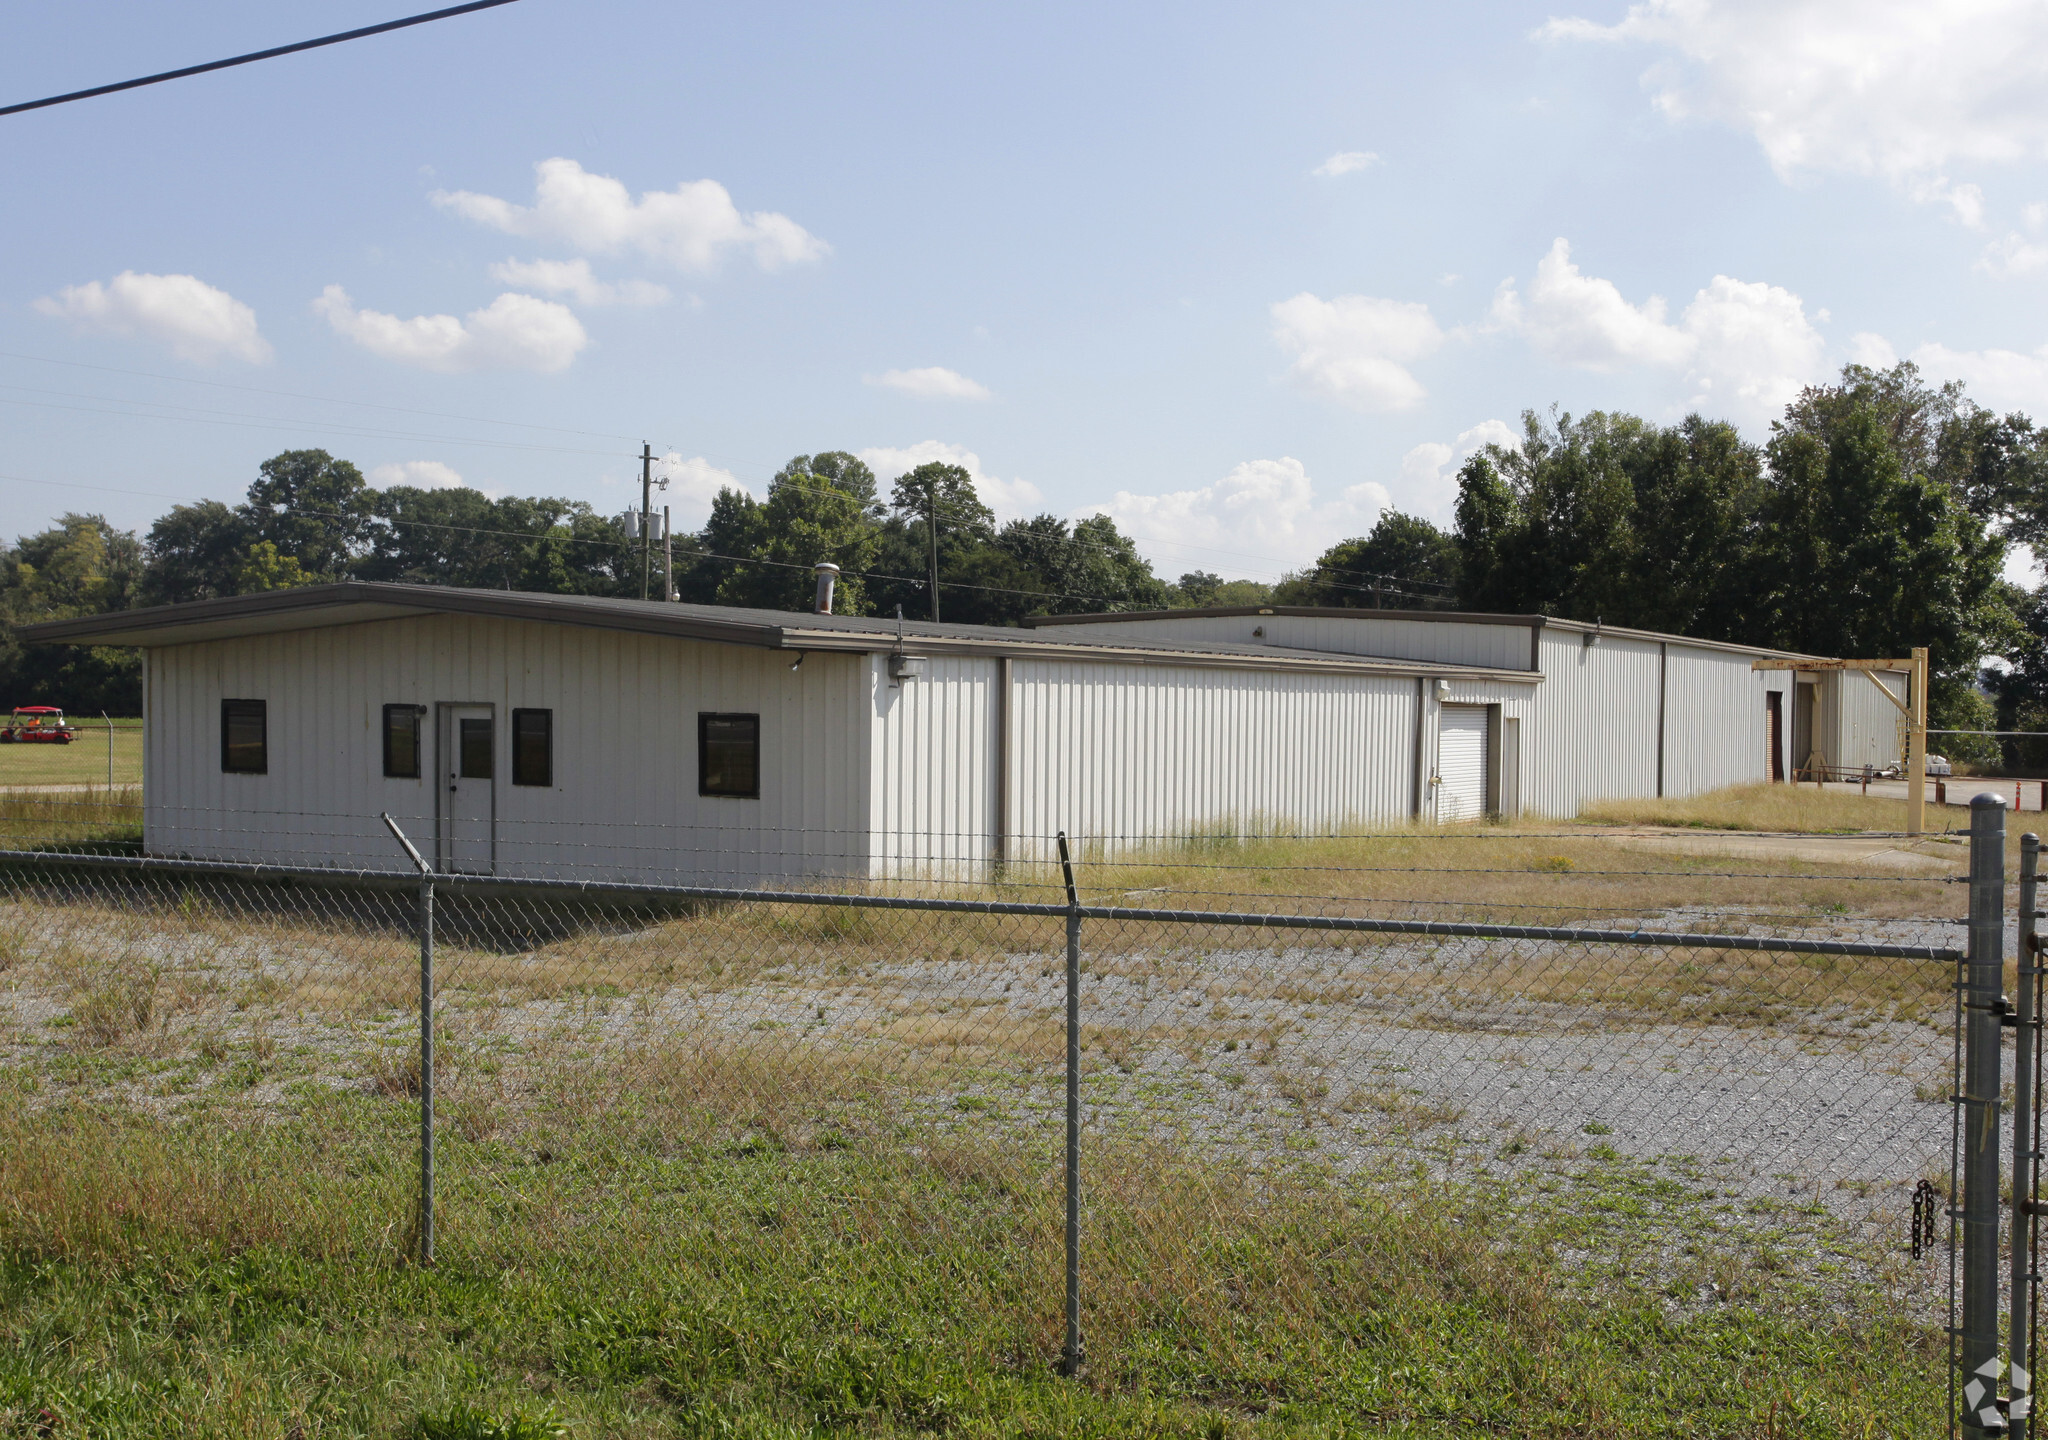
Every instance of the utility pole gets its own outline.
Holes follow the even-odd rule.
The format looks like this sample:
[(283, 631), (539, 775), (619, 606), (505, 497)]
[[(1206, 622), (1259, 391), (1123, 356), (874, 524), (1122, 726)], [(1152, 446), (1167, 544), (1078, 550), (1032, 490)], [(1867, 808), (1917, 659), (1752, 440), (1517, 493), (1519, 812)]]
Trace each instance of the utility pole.
[(670, 517), (670, 507), (665, 505), (663, 510), (664, 520), (664, 597), (666, 603), (674, 603), (678, 598), (673, 579), (672, 531)]
[(651, 445), (643, 441), (643, 501), (641, 515), (641, 534), (643, 554), (643, 577), (642, 600), (648, 600), (651, 580), (651, 534), (650, 530), (652, 477), (651, 472)]
[(936, 623), (940, 618), (938, 528), (938, 486), (937, 477), (933, 476), (928, 485), (928, 523), (930, 542), (931, 620)]

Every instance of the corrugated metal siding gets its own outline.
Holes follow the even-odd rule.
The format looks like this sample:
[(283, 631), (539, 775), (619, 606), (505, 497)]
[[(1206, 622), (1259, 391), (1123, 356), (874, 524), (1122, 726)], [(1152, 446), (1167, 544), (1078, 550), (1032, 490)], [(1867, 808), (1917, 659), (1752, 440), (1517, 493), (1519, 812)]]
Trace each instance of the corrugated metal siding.
[[(1820, 702), (1826, 713), (1827, 728), (1823, 733), (1833, 737), (1829, 763), (1851, 769), (1866, 765), (1882, 767), (1904, 761), (1905, 716), (1884, 696), (1865, 672), (1823, 672)], [(1879, 676), (1902, 700), (1910, 696), (1909, 676), (1902, 672), (1878, 672)]]
[[(1759, 782), (1767, 777), (1765, 689), (1783, 687), (1786, 672), (1753, 671), (1750, 656), (1687, 647), (1673, 641), (1668, 647), (1665, 746), (1665, 794), (1676, 798), (1734, 784)], [(1766, 687), (1765, 679), (1775, 674), (1778, 684)]]
[(1560, 818), (1574, 817), (1584, 801), (1603, 798), (1655, 797), (1657, 789), (1659, 643), (1601, 635), (1590, 646), (1580, 634), (1545, 630), (1539, 643), (1544, 681), (1535, 694), (1537, 713), (1522, 735), (1522, 781), (1527, 809), (1536, 814)]
[[(867, 868), (867, 657), (813, 654), (793, 673), (788, 656), (741, 647), (521, 621), (441, 615), (151, 650), (146, 839), (153, 853), (399, 868), (395, 846), (377, 816), (388, 809), (419, 842), (434, 835), (434, 781), (382, 777), (381, 705), (474, 702), (494, 705), (502, 757), (511, 707), (554, 709), (554, 786), (513, 787), (506, 766), (496, 784), (500, 871), (513, 874), (585, 873), (673, 881)], [(696, 794), (696, 713), (701, 710), (760, 713), (762, 728), (762, 793), (759, 799), (709, 798)], [(223, 775), (218, 764), (219, 701), (231, 697), (268, 701), (270, 773), (262, 776)]]
[(1198, 617), (1120, 622), (1114, 621), (1047, 627), (1041, 632), (1049, 638), (1110, 639), (1120, 637), (1189, 642), (1199, 640), (1246, 644), (1268, 643), (1279, 647), (1433, 663), (1525, 670), (1530, 666), (1530, 630), (1528, 626), (1425, 621), (1376, 617), (1369, 611), (1358, 611), (1356, 618), (1280, 616)]
[(1234, 832), (1250, 827), (1325, 832), (1387, 823), (1410, 814), (1417, 698), (1413, 680), (1021, 661), (1014, 665), (1011, 726), (1015, 858), (1044, 858), (1061, 829), (1082, 844), (1113, 847), (1149, 836)]
[(923, 676), (898, 684), (889, 678), (887, 656), (864, 657), (874, 716), (869, 811), (875, 828), (874, 853), (877, 868), (888, 872), (981, 873), (973, 864), (995, 858), (999, 661), (983, 659), (928, 659)]

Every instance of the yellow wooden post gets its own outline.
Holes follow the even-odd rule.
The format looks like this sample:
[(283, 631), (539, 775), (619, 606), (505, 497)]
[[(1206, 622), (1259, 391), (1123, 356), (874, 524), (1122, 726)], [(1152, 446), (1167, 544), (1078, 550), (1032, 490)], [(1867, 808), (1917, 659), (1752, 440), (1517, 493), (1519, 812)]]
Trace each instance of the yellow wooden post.
[(1928, 647), (1914, 647), (1911, 652), (1912, 666), (1910, 673), (1912, 690), (1908, 734), (1908, 804), (1907, 833), (1916, 837), (1925, 831), (1925, 785), (1928, 702)]

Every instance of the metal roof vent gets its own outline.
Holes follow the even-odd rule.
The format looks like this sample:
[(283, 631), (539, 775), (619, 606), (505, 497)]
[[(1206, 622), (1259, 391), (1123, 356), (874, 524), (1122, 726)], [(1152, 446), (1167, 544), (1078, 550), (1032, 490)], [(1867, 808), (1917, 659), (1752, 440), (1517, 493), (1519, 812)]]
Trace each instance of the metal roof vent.
[(830, 562), (820, 562), (813, 567), (816, 575), (815, 614), (831, 615), (835, 581), (841, 568)]

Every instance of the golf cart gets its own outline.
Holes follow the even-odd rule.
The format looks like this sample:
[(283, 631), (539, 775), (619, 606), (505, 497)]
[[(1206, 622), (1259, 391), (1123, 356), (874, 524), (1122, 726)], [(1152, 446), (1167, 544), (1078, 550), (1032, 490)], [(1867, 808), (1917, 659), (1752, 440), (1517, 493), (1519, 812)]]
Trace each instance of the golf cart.
[(61, 708), (48, 706), (16, 706), (5, 728), (0, 730), (0, 743), (37, 743), (70, 744), (76, 739), (76, 733), (67, 723)]

